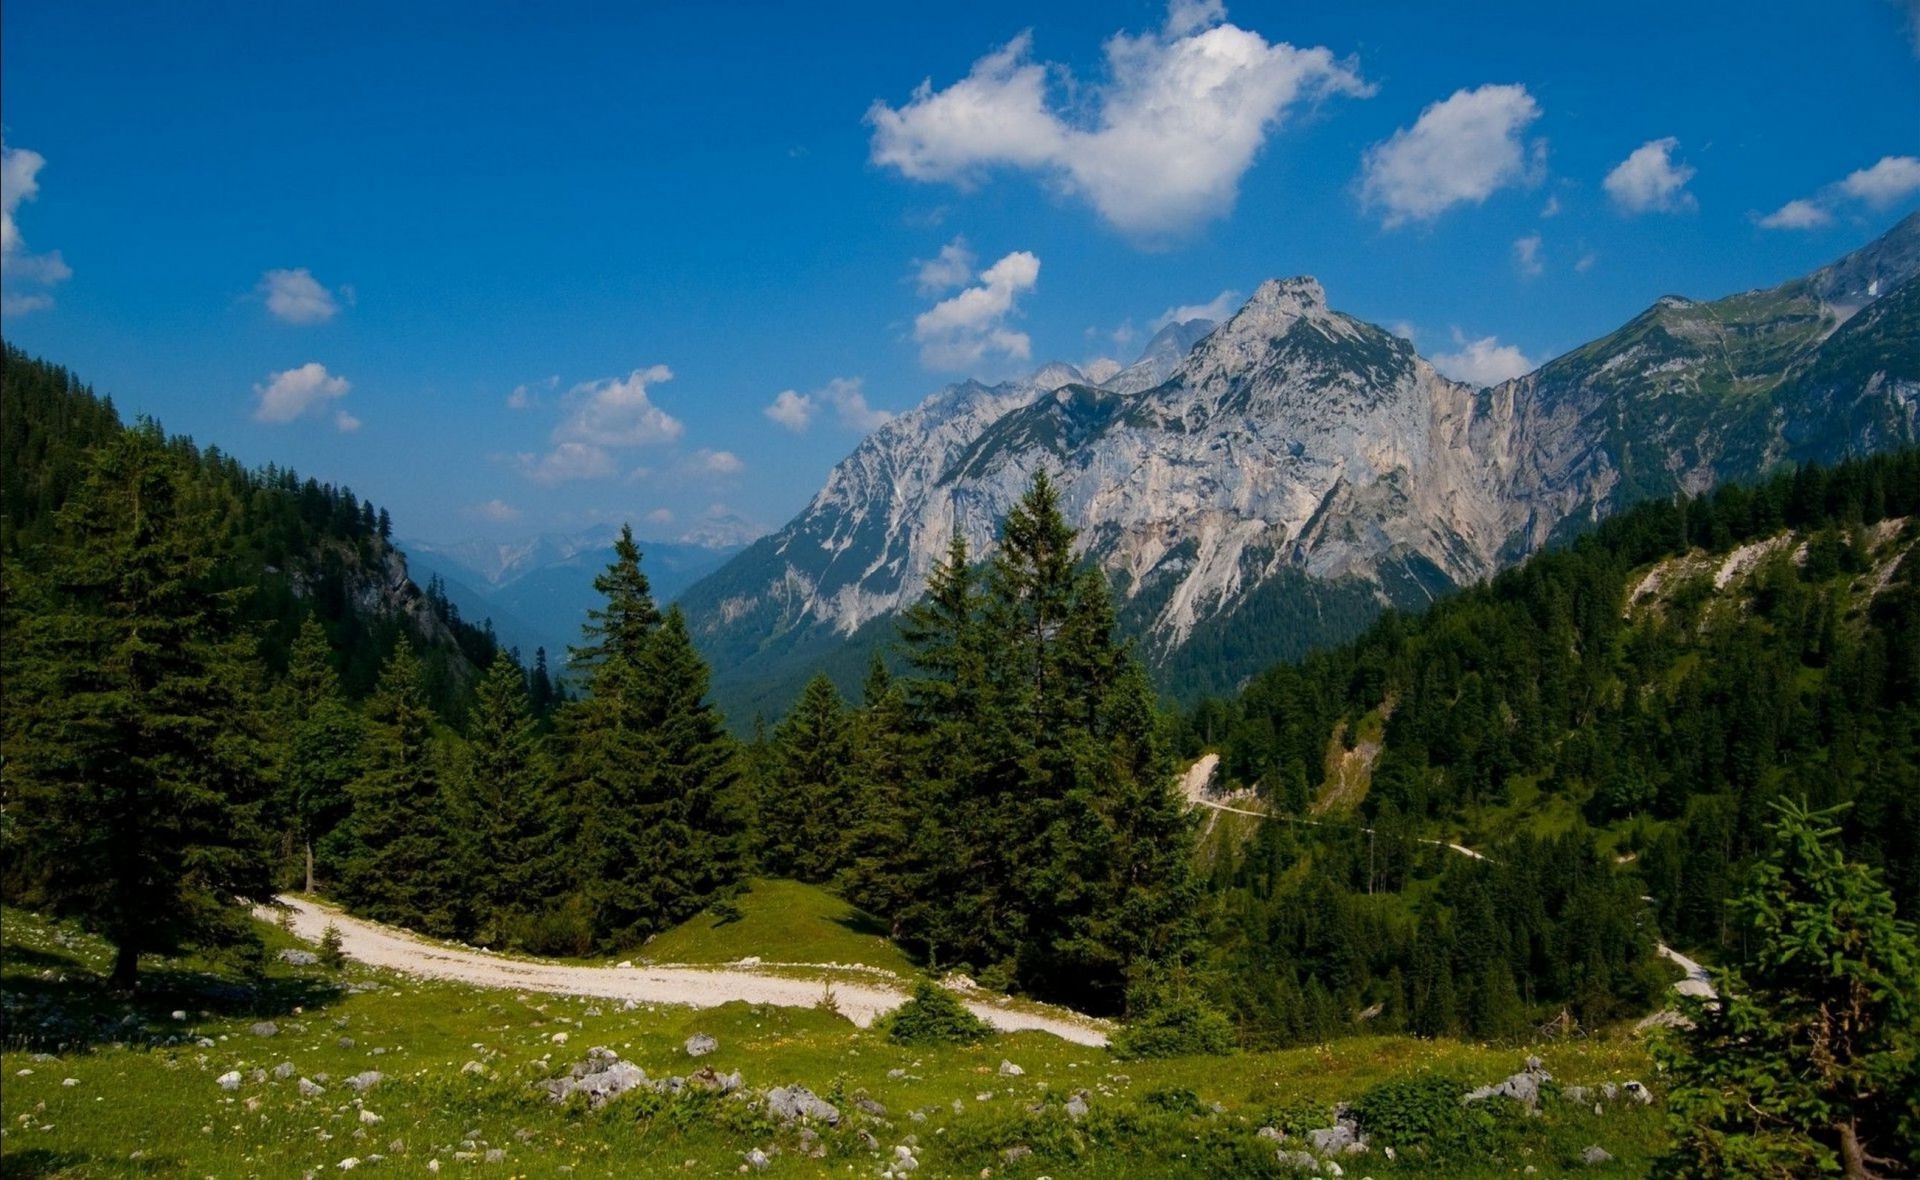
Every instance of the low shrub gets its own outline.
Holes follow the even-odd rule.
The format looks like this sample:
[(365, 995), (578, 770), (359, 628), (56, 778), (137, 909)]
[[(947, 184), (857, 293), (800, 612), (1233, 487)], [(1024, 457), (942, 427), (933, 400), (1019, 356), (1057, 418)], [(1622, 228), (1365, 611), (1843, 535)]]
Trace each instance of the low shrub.
[(1226, 1016), (1211, 1005), (1181, 971), (1146, 975), (1128, 988), (1126, 1021), (1110, 1040), (1110, 1051), (1123, 1060), (1198, 1055), (1226, 1055), (1236, 1048), (1233, 1026)]
[(891, 1040), (903, 1044), (968, 1044), (981, 1041), (992, 1035), (992, 1028), (972, 1013), (954, 994), (930, 980), (922, 980), (916, 985), (911, 998), (885, 1020), (886, 1030)]

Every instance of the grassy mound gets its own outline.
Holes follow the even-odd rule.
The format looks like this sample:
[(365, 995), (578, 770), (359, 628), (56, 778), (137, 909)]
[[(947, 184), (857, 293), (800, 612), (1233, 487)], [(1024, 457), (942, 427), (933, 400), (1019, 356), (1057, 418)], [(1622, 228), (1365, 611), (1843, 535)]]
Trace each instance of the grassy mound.
[(637, 957), (656, 963), (725, 963), (755, 956), (768, 963), (833, 963), (869, 966), (905, 975), (916, 970), (910, 959), (887, 939), (875, 920), (824, 888), (789, 880), (755, 880), (734, 903), (738, 916), (707, 911), (651, 939)]

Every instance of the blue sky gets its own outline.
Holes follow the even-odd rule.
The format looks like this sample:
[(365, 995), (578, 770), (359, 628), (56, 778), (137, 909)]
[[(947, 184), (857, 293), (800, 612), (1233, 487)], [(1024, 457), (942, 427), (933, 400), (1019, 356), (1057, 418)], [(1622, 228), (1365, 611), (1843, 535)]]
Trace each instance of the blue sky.
[(1459, 374), (1494, 377), (1607, 332), (1665, 292), (1705, 297), (1780, 281), (1854, 248), (1920, 205), (1920, 10), (1909, 0), (1744, 4), (1275, 4), (663, 5), (126, 5), (10, 0), (0, 12), (0, 97), (6, 152), (5, 332), (9, 341), (72, 367), (119, 402), (252, 461), (290, 464), (391, 506), (403, 537), (510, 536), (631, 518), (643, 536), (674, 537), (723, 516), (774, 527), (798, 510), (866, 427), (964, 374), (999, 377), (1052, 360), (1130, 359), (1162, 315), (1243, 295), (1268, 276), (1317, 274), (1335, 306), (1404, 331)]

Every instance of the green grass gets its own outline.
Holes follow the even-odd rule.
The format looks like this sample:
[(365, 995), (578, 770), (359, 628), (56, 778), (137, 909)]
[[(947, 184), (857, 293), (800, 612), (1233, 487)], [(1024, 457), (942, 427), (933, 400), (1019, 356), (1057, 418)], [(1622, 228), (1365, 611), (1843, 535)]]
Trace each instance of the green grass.
[[(145, 964), (154, 992), (128, 1004), (100, 989), (107, 948), (63, 926), (8, 909), (0, 987), (5, 1003), (0, 1171), (9, 1176), (291, 1176), (337, 1174), (340, 1160), (384, 1155), (375, 1171), (423, 1176), (427, 1161), (504, 1176), (733, 1175), (748, 1148), (779, 1149), (767, 1176), (874, 1176), (894, 1145), (917, 1136), (921, 1177), (1138, 1177), (1282, 1174), (1255, 1130), (1281, 1108), (1354, 1099), (1378, 1081), (1430, 1071), (1489, 1082), (1515, 1069), (1529, 1049), (1385, 1037), (1226, 1058), (1117, 1063), (1105, 1053), (1029, 1032), (965, 1047), (902, 1047), (820, 1010), (749, 1007), (631, 1009), (589, 1000), (431, 984), (350, 966), (342, 975), (274, 963), (266, 979), (244, 988), (200, 959)], [(742, 1072), (749, 1091), (798, 1082), (838, 1103), (852, 1117), (824, 1137), (825, 1159), (804, 1157), (796, 1130), (775, 1125), (751, 1102), (629, 1096), (601, 1111), (552, 1105), (537, 1087), (601, 1044), (659, 1076), (692, 1070), (681, 1043), (695, 1031), (717, 1036), (721, 1047), (699, 1063)], [(1509, 1176), (1531, 1163), (1545, 1176), (1573, 1170), (1580, 1149), (1598, 1142), (1620, 1161), (1591, 1175), (1641, 1175), (1663, 1139), (1659, 1109), (1615, 1107), (1603, 1115), (1551, 1101), (1542, 1119), (1513, 1118), (1498, 1150), (1469, 1160), (1390, 1163), (1378, 1155), (1350, 1161), (1349, 1176)], [(1651, 1080), (1651, 1065), (1633, 1040), (1600, 1038), (1536, 1048), (1562, 1083)], [(1089, 1090), (1089, 1116), (1075, 1124), (1060, 1106), (1077, 1089)], [(358, 1096), (342, 1080), (372, 1068), (387, 1079)], [(250, 1071), (294, 1062), (295, 1078), (253, 1081)], [(862, 1092), (886, 1107), (884, 1120), (851, 1113)], [(324, 1095), (302, 1098), (296, 1079), (326, 1075)], [(499, 1166), (456, 1158), (504, 1150)], [(271, 1039), (248, 1032), (262, 1018), (280, 1026)], [(230, 1069), (245, 1079), (230, 1093), (215, 1080)], [(1029, 1146), (1035, 1154), (1008, 1165), (1002, 1151)], [(998, 1075), (1002, 1058), (1022, 1065), (1023, 1077)], [(270, 946), (290, 945), (283, 931), (264, 927)], [(858, 1138), (862, 1128), (876, 1137), (878, 1154)], [(363, 1125), (363, 1108), (384, 1121)]]
[(824, 888), (789, 880), (755, 880), (736, 902), (741, 916), (730, 921), (706, 912), (649, 940), (634, 958), (655, 963), (722, 964), (755, 955), (767, 963), (841, 964), (873, 967), (905, 975), (915, 973), (913, 961), (887, 938), (884, 926)]

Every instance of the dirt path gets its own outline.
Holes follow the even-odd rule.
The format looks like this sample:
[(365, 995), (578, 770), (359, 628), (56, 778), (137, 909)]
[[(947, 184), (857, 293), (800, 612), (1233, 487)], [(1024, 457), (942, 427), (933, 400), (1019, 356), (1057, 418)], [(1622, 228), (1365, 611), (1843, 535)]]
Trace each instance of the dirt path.
[[(592, 967), (510, 958), (435, 943), (402, 930), (358, 918), (308, 900), (284, 896), (279, 899), (297, 936), (317, 943), (330, 923), (339, 929), (345, 954), (358, 962), (419, 977), (460, 982), (475, 986), (634, 1001), (640, 1003), (712, 1007), (735, 1001), (790, 1007), (814, 1007), (822, 1000), (825, 982), (772, 975), (741, 967)], [(1082, 1045), (1103, 1046), (1108, 1040), (1103, 1023), (1058, 1009), (1050, 1013), (1023, 1010), (975, 1000), (966, 1002), (969, 1009), (1000, 1031), (1042, 1031)], [(833, 981), (833, 996), (840, 1012), (862, 1028), (905, 1001), (905, 992), (890, 986)], [(281, 913), (264, 907), (258, 914), (265, 920), (279, 922)]]

